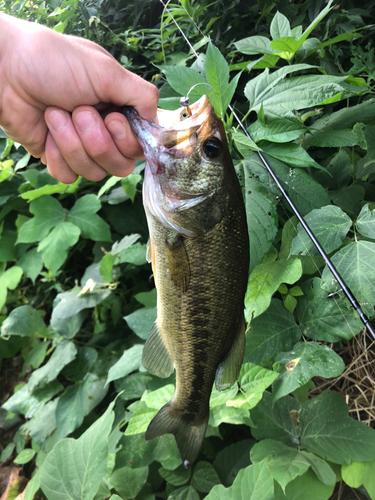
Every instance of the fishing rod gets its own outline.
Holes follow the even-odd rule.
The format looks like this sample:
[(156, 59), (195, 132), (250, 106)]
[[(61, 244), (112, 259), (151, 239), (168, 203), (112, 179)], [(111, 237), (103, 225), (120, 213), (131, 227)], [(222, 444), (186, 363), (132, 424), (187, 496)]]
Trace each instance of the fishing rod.
[[(364, 325), (375, 340), (375, 330), (368, 317), (362, 310), (360, 305), (342, 277), (321, 245), (293, 202), (285, 190), (274, 172), (264, 156), (260, 151), (256, 151), (259, 157), (267, 171), (275, 183), (285, 200), (286, 200), (292, 211), (311, 240), (339, 285), (352, 306), (358, 315)], [(172, 20), (189, 46), (196, 58), (199, 56), (179, 25), (163, 0), (160, 0), (166, 11), (170, 16)], [(251, 136), (235, 112), (232, 106), (230, 104), (228, 107), (244, 133), (252, 141)]]

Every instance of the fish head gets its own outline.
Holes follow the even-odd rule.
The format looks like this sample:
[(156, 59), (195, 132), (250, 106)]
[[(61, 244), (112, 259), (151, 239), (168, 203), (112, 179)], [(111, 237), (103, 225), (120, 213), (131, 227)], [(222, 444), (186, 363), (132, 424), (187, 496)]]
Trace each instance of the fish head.
[(189, 107), (184, 107), (174, 111), (158, 110), (158, 124), (140, 117), (134, 108), (124, 108), (124, 113), (144, 152), (146, 163), (144, 191), (144, 201), (153, 215), (159, 219), (175, 220), (184, 212), (196, 212), (199, 205), (199, 209), (210, 210), (209, 201), (214, 199), (217, 194), (221, 192), (225, 181), (225, 173), (228, 164), (232, 165), (228, 149), (223, 122), (217, 117), (207, 95), (203, 97)]

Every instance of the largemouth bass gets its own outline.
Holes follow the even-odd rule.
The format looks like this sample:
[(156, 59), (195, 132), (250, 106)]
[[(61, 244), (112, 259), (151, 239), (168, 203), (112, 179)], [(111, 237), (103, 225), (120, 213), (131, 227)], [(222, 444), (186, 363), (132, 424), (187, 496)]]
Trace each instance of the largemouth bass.
[(144, 348), (142, 362), (149, 372), (161, 377), (167, 377), (176, 369), (176, 390), (173, 399), (160, 410), (151, 422), (146, 433), (146, 440), (168, 433), (174, 434), (184, 465), (188, 466), (195, 461), (203, 441), (209, 418), (209, 401), (214, 381), (218, 390), (228, 389), (237, 380), (243, 358), (245, 343), (244, 298), (248, 278), (249, 246), (245, 211), (241, 191), (228, 149), (224, 127), (214, 111), (206, 95), (191, 106), (171, 112), (165, 111), (158, 115), (160, 125), (141, 118), (133, 108), (124, 108), (124, 113), (144, 152), (146, 163), (143, 191), (143, 199), (150, 235), (149, 251), (157, 292), (157, 319)]

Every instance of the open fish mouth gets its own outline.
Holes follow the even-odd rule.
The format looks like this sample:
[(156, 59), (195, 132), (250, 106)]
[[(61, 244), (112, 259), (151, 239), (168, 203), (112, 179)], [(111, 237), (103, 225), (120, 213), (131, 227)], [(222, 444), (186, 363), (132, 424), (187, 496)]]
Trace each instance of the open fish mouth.
[(208, 97), (205, 95), (189, 107), (183, 107), (173, 111), (158, 109), (157, 119), (159, 123), (147, 120), (139, 116), (138, 112), (132, 107), (123, 107), (122, 112), (128, 120), (133, 132), (140, 143), (145, 155), (148, 160), (155, 160), (163, 151), (174, 149), (173, 154), (178, 154), (178, 150), (183, 149), (187, 146), (192, 139), (205, 130), (212, 128), (217, 118)]

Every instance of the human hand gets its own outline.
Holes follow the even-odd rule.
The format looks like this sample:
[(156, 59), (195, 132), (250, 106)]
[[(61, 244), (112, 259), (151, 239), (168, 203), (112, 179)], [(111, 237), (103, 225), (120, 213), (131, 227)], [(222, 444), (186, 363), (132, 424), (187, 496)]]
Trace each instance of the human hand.
[(99, 46), (85, 39), (60, 34), (42, 26), (0, 14), (0, 126), (11, 139), (22, 144), (28, 152), (45, 163), (51, 175), (64, 183), (73, 183), (79, 175), (93, 181), (101, 180), (108, 172), (117, 176), (126, 176), (134, 169), (134, 159), (143, 157), (141, 148), (133, 135), (126, 119), (122, 114), (112, 110), (124, 105), (134, 106), (142, 116), (149, 119), (156, 118), (158, 92), (155, 86), (121, 67), (110, 54)]

